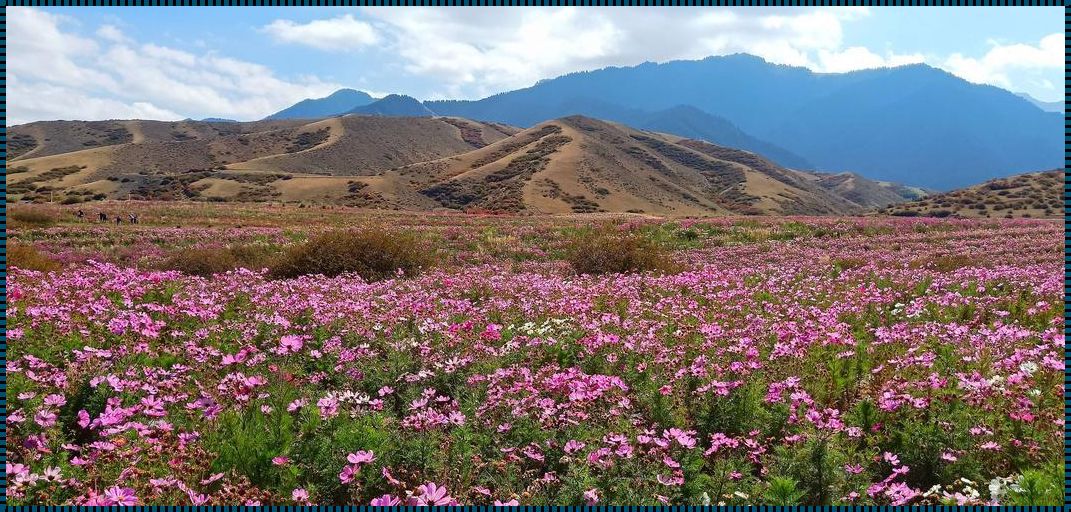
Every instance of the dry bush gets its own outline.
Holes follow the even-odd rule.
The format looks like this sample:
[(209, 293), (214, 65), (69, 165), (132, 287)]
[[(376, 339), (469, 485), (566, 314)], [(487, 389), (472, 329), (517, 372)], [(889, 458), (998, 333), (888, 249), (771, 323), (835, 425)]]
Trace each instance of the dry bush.
[(566, 253), (566, 259), (578, 274), (595, 274), (641, 272), (652, 271), (671, 272), (677, 269), (669, 253), (652, 241), (639, 234), (618, 232), (611, 227), (580, 234), (571, 241)]
[(394, 277), (400, 269), (405, 275), (414, 275), (424, 268), (432, 266), (436, 261), (436, 253), (425, 246), (417, 236), (410, 232), (391, 231), (380, 229), (367, 229), (359, 231), (333, 231), (316, 236), (305, 243), (294, 247), (285, 252), (271, 270), (273, 276), (283, 278), (320, 274), (331, 277), (346, 273), (356, 273), (369, 282)]
[(188, 275), (209, 276), (241, 268), (257, 270), (272, 266), (274, 254), (267, 247), (259, 246), (246, 245), (230, 247), (210, 247), (188, 248), (174, 251), (163, 261), (158, 265), (161, 270), (178, 270)]
[(23, 226), (36, 227), (47, 227), (57, 223), (57, 218), (50, 214), (36, 209), (20, 208), (9, 208), (8, 215), (9, 227), (15, 228)]
[(35, 248), (29, 245), (13, 245), (8, 246), (7, 255), (7, 266), (27, 270), (32, 270), (45, 272), (57, 270), (61, 268), (61, 264), (36, 250)]

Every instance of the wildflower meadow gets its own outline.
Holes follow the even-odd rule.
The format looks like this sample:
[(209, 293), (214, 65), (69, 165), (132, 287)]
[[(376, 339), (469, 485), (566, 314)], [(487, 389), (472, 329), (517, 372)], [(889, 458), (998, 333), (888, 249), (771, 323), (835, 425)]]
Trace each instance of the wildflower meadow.
[[(359, 504), (363, 505), (724, 504), (1062, 504), (1063, 494), (1064, 371), (1062, 233), (1059, 221), (859, 217), (662, 219), (637, 215), (576, 216), (412, 215), (331, 208), (130, 203), (143, 220), (136, 226), (77, 222), (71, 206), (27, 206), (12, 215), (8, 275), (7, 499), (9, 504), (124, 505)], [(273, 275), (272, 261), (323, 232), (375, 227), (405, 234), (419, 244), (420, 263), (371, 278), (358, 273)], [(641, 240), (664, 260), (653, 270), (581, 271), (569, 262), (580, 234), (594, 232)], [(195, 272), (178, 257), (192, 254), (205, 265), (226, 252), (223, 266)]]

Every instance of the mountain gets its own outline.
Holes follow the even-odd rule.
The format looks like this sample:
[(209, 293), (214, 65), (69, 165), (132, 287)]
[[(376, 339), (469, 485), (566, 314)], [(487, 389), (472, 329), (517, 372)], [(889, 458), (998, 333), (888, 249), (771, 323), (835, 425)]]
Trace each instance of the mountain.
[(217, 123), (236, 123), (237, 121), (232, 119), (222, 118), (218, 118), (210, 117), (199, 120), (202, 122)]
[(1064, 102), (1048, 102), (1039, 100), (1026, 93), (1017, 93), (1017, 95), (1025, 99), (1039, 108), (1044, 111), (1049, 112), (1063, 113), (1065, 110), (1065, 106)]
[(354, 108), (347, 113), (366, 115), (388, 116), (403, 117), (430, 117), (437, 114), (425, 107), (423, 103), (409, 96), (392, 94), (372, 103)]
[(742, 149), (758, 153), (784, 166), (799, 169), (814, 169), (814, 165), (801, 156), (774, 144), (758, 139), (744, 132), (728, 120), (702, 111), (692, 106), (679, 105), (665, 110), (649, 113), (637, 120), (633, 125), (643, 129), (668, 133), (705, 140), (718, 145)]
[(899, 204), (885, 209), (883, 213), (899, 216), (963, 217), (1006, 218), (1035, 217), (1062, 217), (1064, 207), (1062, 199), (1064, 180), (1064, 170), (1058, 169), (1044, 172), (1029, 173), (993, 180), (974, 186), (926, 197), (921, 200)]
[(93, 122), (49, 121), (10, 127), (9, 132), (13, 145), (19, 147), (8, 162), (8, 192), (12, 198), (33, 199), (49, 191), (61, 191), (73, 199), (94, 197), (169, 199), (188, 198), (243, 200), (319, 200), (347, 190), (349, 179), (331, 176), (373, 175), (394, 167), (464, 153), (510, 136), (518, 130), (510, 127), (450, 118), (401, 118), (350, 115), (311, 122), (292, 120), (241, 123), (167, 122), (134, 120)]
[(627, 107), (592, 98), (580, 97), (565, 100), (552, 107), (545, 108), (548, 119), (579, 115), (617, 122), (645, 130), (663, 132), (691, 138), (701, 139), (715, 144), (758, 152), (784, 166), (800, 169), (814, 169), (813, 165), (802, 157), (782, 148), (751, 136), (724, 118), (707, 113), (689, 105), (677, 105), (663, 110), (649, 111)]
[(546, 213), (639, 211), (664, 215), (745, 214), (789, 214), (810, 215), (862, 213), (872, 205), (888, 203), (887, 188), (858, 176), (853, 187), (830, 187), (828, 175), (789, 169), (753, 152), (716, 145), (704, 140), (632, 128), (622, 124), (575, 115), (540, 123), (526, 130), (454, 117), (408, 117), (347, 115), (315, 121), (287, 120), (245, 123), (165, 122), (135, 120), (98, 122), (45, 122), (11, 127), (9, 133), (19, 152), (8, 164), (8, 194), (12, 200), (40, 200), (48, 198), (69, 202), (106, 198), (184, 199), (223, 201), (285, 201), (415, 210), (448, 209)]
[(619, 124), (578, 116), (571, 116), (539, 124), (491, 145), (461, 155), (404, 166), (371, 178), (361, 178), (365, 192), (375, 194), (384, 202), (402, 208), (501, 211), (540, 213), (637, 212), (664, 215), (748, 214), (785, 214), (808, 215), (857, 213), (866, 209), (819, 186), (817, 174), (786, 169), (750, 152), (717, 146), (703, 141), (635, 129)]
[(575, 73), (543, 81), (534, 86), (473, 101), (427, 101), (424, 106), (440, 114), (507, 123), (518, 126), (531, 126), (560, 113), (559, 104), (597, 98), (602, 102), (654, 113), (684, 104), (725, 119), (750, 136), (798, 155), (819, 169), (836, 172), (851, 171), (871, 179), (911, 183), (943, 191), (1015, 172), (1061, 165), (1063, 154), (1062, 115), (1043, 111), (1010, 92), (990, 86), (972, 84), (943, 71), (922, 64), (837, 74), (815, 73), (804, 68), (771, 64), (750, 55), (735, 55), (692, 61), (674, 61)]
[(297, 119), (318, 119), (341, 115), (355, 108), (373, 103), (376, 99), (364, 92), (351, 89), (341, 89), (324, 98), (303, 100), (292, 106), (269, 116), (264, 120)]
[(819, 186), (866, 208), (880, 208), (896, 204), (919, 199), (931, 193), (923, 189), (886, 182), (879, 182), (867, 179), (857, 174), (851, 173), (825, 174), (817, 172)]

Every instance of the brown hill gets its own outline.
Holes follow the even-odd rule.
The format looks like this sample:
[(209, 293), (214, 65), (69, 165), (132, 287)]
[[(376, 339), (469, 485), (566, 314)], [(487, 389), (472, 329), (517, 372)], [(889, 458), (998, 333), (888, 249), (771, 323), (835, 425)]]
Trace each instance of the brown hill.
[(929, 194), (926, 190), (892, 183), (870, 180), (853, 173), (826, 174), (816, 173), (815, 177), (817, 185), (866, 208), (881, 208), (907, 201), (919, 199)]
[(554, 213), (585, 212), (640, 212), (664, 215), (743, 214), (853, 214), (899, 199), (889, 187), (854, 175), (825, 175), (785, 169), (756, 154), (672, 135), (636, 130), (623, 125), (577, 116), (545, 122), (523, 131), (506, 126), (448, 117), (390, 117), (350, 115), (317, 121), (265, 121), (250, 123), (115, 121), (95, 123), (63, 122), (35, 123), (11, 129), (22, 140), (32, 140), (8, 166), (10, 195), (14, 199), (78, 201), (96, 198), (194, 199), (228, 201), (278, 200), (417, 210), (443, 209)]
[(757, 214), (844, 214), (864, 211), (863, 207), (817, 186), (813, 174), (789, 170), (751, 153), (669, 135), (635, 130), (625, 126), (579, 116), (573, 116), (543, 123), (484, 148), (461, 155), (405, 166), (374, 177), (359, 179), (364, 193), (373, 194), (380, 202), (401, 208), (441, 208), (544, 213), (592, 212), (638, 212), (668, 215), (692, 215), (716, 213)]
[(1059, 217), (1063, 215), (1062, 193), (1064, 180), (1064, 170), (1058, 169), (1042, 172), (1030, 173), (993, 180), (975, 186), (934, 195), (918, 200), (887, 207), (882, 213), (900, 216), (911, 216), (995, 218), (1044, 217)]
[(210, 199), (260, 200), (286, 195), (266, 185), (281, 178), (305, 174), (354, 176), (375, 174), (392, 167), (461, 153), (490, 144), (517, 131), (511, 127), (452, 118), (413, 118), (346, 116), (313, 122), (288, 120), (236, 123), (129, 121), (77, 122), (73, 121), (38, 122), (11, 128), (12, 139), (21, 141), (15, 158), (8, 163), (9, 193), (24, 200), (50, 196), (56, 189), (76, 198), (100, 196), (168, 199), (203, 196)]

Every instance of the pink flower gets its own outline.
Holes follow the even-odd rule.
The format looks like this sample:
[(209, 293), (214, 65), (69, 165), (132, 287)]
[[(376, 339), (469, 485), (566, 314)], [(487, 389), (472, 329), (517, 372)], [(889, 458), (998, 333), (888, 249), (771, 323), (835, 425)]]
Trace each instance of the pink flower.
[(896, 455), (889, 452), (884, 452), (882, 456), (884, 460), (894, 466), (897, 466), (901, 463)]
[(385, 494), (378, 498), (374, 498), (370, 503), (371, 506), (396, 506), (400, 505), (401, 501), (400, 499), (396, 497), (389, 494)]
[(586, 446), (585, 443), (575, 440), (570, 440), (564, 445), (564, 450), (567, 454), (571, 454), (577, 452), (581, 450)]
[(414, 504), (420, 506), (430, 506), (457, 505), (456, 499), (450, 497), (447, 488), (437, 486), (435, 483), (429, 482), (418, 487), (418, 493), (414, 498)]
[(39, 426), (46, 428), (50, 427), (56, 424), (57, 415), (47, 410), (41, 410), (35, 415), (34, 420)]
[(374, 453), (371, 451), (361, 451), (356, 451), (358, 452), (348, 454), (347, 458), (348, 462), (358, 465), (365, 464), (375, 461)]
[(849, 474), (858, 474), (862, 473), (864, 469), (861, 465), (846, 464), (844, 467), (845, 471)]
[(272, 459), (272, 463), (275, 465), (280, 466), (287, 465), (290, 461), (288, 457), (284, 456), (277, 456)]
[(342, 470), (339, 475), (340, 480), (343, 484), (347, 484), (353, 481), (355, 475), (357, 471), (354, 466), (350, 465), (346, 465)]
[(511, 500), (504, 502), (497, 500), (494, 501), (494, 506), (519, 506), (519, 501), (516, 499), (511, 499)]
[(280, 340), (280, 345), (279, 349), (280, 353), (295, 353), (300, 351), (303, 346), (303, 340), (302, 336), (294, 335), (288, 335), (282, 337)]
[(599, 495), (596, 489), (592, 488), (593, 489), (589, 489), (582, 494), (588, 505), (593, 505), (597, 503), (599, 499)]
[(954, 462), (958, 460), (957, 456), (951, 452), (947, 452), (947, 451), (941, 454), (940, 458), (945, 461), (950, 462)]
[(300, 503), (309, 503), (309, 495), (307, 491), (303, 488), (297, 488), (292, 491), (292, 497), (293, 501)]
[(122, 488), (115, 486), (105, 490), (104, 497), (115, 505), (120, 506), (132, 506), (138, 504), (138, 499), (133, 489), (129, 488)]
[(485, 327), (485, 331), (481, 333), (481, 337), (487, 340), (495, 341), (501, 339), (501, 330), (502, 326), (498, 324), (490, 323)]

